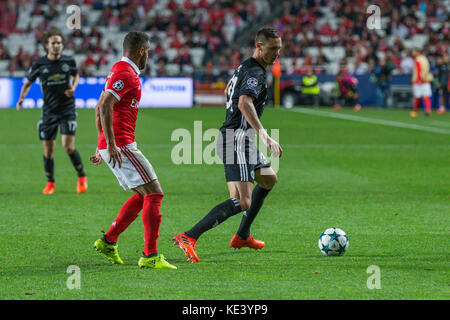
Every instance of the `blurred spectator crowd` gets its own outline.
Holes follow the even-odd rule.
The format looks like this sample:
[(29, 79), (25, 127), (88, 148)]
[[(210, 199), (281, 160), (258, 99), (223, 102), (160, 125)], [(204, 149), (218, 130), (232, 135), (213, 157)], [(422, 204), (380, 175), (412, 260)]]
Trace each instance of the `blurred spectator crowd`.
[[(201, 82), (223, 85), (235, 67), (245, 58), (252, 54), (253, 48), (254, 21), (262, 21), (277, 28), (282, 35), (284, 47), (280, 58), (283, 74), (303, 74), (312, 68), (316, 74), (321, 73), (336, 74), (341, 69), (355, 75), (375, 72), (376, 68), (389, 66), (389, 74), (410, 74), (414, 65), (409, 51), (414, 47), (421, 47), (433, 66), (437, 57), (450, 51), (450, 26), (449, 22), (450, 0), (393, 0), (389, 1), (327, 0), (297, 0), (285, 1), (263, 0), (85, 0), (74, 1), (54, 0), (0, 0), (0, 76), (23, 76), (31, 65), (32, 61), (44, 53), (41, 41), (43, 34), (53, 26), (59, 28), (65, 36), (65, 54), (74, 55), (82, 76), (105, 76), (113, 63), (121, 58), (123, 36), (129, 31), (137, 29), (146, 31), (151, 36), (152, 46), (150, 62), (143, 76), (192, 76)], [(67, 20), (71, 13), (66, 11), (68, 5), (77, 4), (81, 9), (81, 29), (74, 30), (67, 28)], [(374, 13), (367, 13), (368, 5), (377, 5), (380, 9), (381, 28), (372, 30), (367, 27), (366, 20)], [(244, 43), (236, 41), (240, 35), (247, 35)]]
[[(413, 47), (423, 48), (423, 53), (433, 62), (436, 56), (446, 52), (450, 54), (450, 26), (449, 21), (450, 1), (423, 1), (415, 0), (373, 1), (309, 1), (296, 0), (283, 3), (283, 14), (275, 19), (274, 25), (282, 32), (284, 43), (284, 67), (287, 72), (298, 73), (303, 73), (311, 66), (315, 69), (315, 73), (335, 73), (343, 69), (355, 75), (367, 73), (371, 73), (377, 65), (388, 63), (393, 65), (393, 74), (408, 74), (412, 72), (413, 62), (410, 52)], [(367, 27), (366, 22), (373, 13), (367, 13), (367, 8), (373, 4), (380, 8), (380, 16), (381, 28), (372, 30)]]
[[(170, 76), (214, 73), (214, 78), (222, 76), (240, 63), (242, 56), (252, 54), (249, 50), (241, 50), (240, 46), (233, 42), (235, 36), (250, 23), (261, 16), (269, 14), (272, 0), (246, 0), (242, 1), (226, 0), (81, 0), (77, 1), (49, 0), (0, 0), (0, 76), (24, 76), (34, 59), (45, 54), (41, 41), (44, 33), (54, 27), (60, 29), (65, 38), (65, 54), (74, 56), (78, 65), (82, 76), (105, 76), (113, 63), (120, 59), (122, 52), (122, 40), (125, 34), (132, 30), (144, 30), (150, 35), (152, 44), (150, 63), (143, 76)], [(67, 22), (72, 13), (68, 8), (72, 4), (78, 5), (81, 13), (81, 29), (68, 29)]]

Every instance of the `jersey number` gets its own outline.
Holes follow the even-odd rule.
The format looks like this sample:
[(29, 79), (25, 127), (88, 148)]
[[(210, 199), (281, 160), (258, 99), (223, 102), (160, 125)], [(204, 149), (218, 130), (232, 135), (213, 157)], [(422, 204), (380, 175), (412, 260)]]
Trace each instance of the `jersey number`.
[(232, 107), (232, 99), (234, 92), (235, 86), (238, 79), (235, 74), (232, 78), (231, 78), (227, 93), (228, 97), (227, 104), (226, 102), (226, 107), (227, 109), (231, 108), (231, 112), (233, 112)]
[(76, 130), (77, 126), (77, 122), (75, 121), (67, 121), (69, 130), (72, 132), (74, 132)]

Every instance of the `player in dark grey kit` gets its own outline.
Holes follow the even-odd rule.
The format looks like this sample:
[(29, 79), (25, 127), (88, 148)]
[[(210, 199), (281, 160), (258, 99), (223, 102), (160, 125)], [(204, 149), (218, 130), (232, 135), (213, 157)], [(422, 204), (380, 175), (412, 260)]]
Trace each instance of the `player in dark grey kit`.
[(71, 57), (62, 55), (62, 51), (64, 47), (62, 34), (58, 30), (54, 29), (45, 35), (43, 42), (47, 55), (34, 61), (28, 74), (27, 79), (22, 88), (16, 108), (20, 112), (23, 101), (33, 83), (39, 76), (41, 89), (43, 93), (42, 119), (38, 123), (38, 127), (39, 139), (43, 141), (44, 156), (43, 157), (45, 171), (47, 178), (47, 184), (43, 192), (45, 194), (52, 194), (55, 188), (54, 169), (54, 162), (53, 155), (56, 142), (57, 129), (59, 125), (61, 134), (63, 148), (69, 156), (74, 167), (78, 173), (77, 192), (81, 193), (87, 190), (87, 178), (84, 172), (81, 158), (78, 152), (75, 148), (75, 133), (77, 127), (75, 105), (74, 92), (78, 84), (79, 78), (78, 71), (75, 60)]
[[(229, 217), (241, 212), (245, 211), (238, 230), (230, 242), (230, 246), (238, 249), (245, 247), (260, 249), (266, 246), (264, 242), (253, 238), (250, 233), (250, 226), (263, 204), (265, 198), (277, 182), (277, 176), (266, 159), (259, 151), (253, 143), (257, 133), (261, 140), (269, 149), (272, 155), (280, 157), (282, 153), (282, 149), (278, 142), (269, 137), (260, 120), (267, 98), (266, 68), (278, 58), (282, 45), (281, 37), (276, 29), (269, 27), (264, 27), (258, 30), (255, 39), (255, 49), (253, 56), (243, 62), (236, 70), (227, 85), (225, 92), (227, 96), (226, 119), (220, 130), (218, 141), (218, 152), (224, 163), (226, 179), (230, 195), (229, 199), (217, 205), (200, 221), (188, 231), (173, 236), (174, 243), (180, 247), (191, 262), (200, 262), (195, 250), (196, 243), (201, 234), (223, 222)], [(258, 184), (253, 188), (255, 179)]]

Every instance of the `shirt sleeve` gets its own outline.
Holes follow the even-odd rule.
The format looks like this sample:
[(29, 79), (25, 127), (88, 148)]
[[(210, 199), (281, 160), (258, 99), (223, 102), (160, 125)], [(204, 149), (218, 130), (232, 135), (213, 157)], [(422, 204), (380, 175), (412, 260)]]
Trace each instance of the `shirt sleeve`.
[(107, 91), (111, 93), (120, 101), (126, 93), (133, 89), (132, 87), (132, 83), (131, 78), (128, 72), (123, 72), (119, 71), (112, 74), (110, 78), (108, 79), (105, 87)]
[(29, 70), (28, 71), (27, 78), (30, 82), (34, 82), (39, 75), (40, 73), (40, 66), (37, 62), (37, 60), (33, 62)]
[(263, 89), (264, 84), (265, 86), (265, 81), (264, 76), (262, 71), (250, 69), (244, 76), (240, 88), (239, 96), (244, 95), (248, 95), (257, 98)]

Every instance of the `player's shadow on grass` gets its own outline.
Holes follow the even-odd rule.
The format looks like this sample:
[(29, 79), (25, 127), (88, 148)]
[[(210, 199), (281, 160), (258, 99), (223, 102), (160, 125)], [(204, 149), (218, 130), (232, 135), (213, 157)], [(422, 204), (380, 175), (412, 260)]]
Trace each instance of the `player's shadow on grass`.
[[(320, 253), (315, 255), (311, 254), (307, 255), (303, 255), (301, 256), (302, 258), (313, 259), (370, 259), (397, 259), (401, 258), (401, 257), (397, 255), (387, 254), (371, 254), (373, 255), (368, 254), (364, 255), (352, 254), (348, 254), (348, 253), (338, 256), (326, 256)], [(422, 259), (418, 259), (416, 260), (420, 260)]]
[[(62, 275), (63, 278), (70, 275), (67, 272), (67, 268), (72, 265), (75, 265), (79, 267), (81, 271), (86, 270), (95, 271), (95, 269), (101, 270), (103, 272), (109, 272), (107, 266), (116, 267), (106, 261), (103, 263), (100, 262), (96, 263), (88, 263), (90, 264), (83, 263), (78, 265), (72, 261), (70, 264), (70, 262), (59, 264), (55, 264), (51, 266), (45, 267), (26, 266), (14, 267), (9, 268), (1, 271), (1, 277), (4, 279), (11, 277), (15, 278), (25, 276), (25, 277), (32, 276), (41, 276)], [(110, 268), (112, 273), (118, 270), (115, 268)], [(137, 268), (137, 262), (136, 265)]]
[[(238, 250), (232, 249), (225, 251), (204, 254), (198, 253), (200, 260), (204, 259), (205, 260), (210, 260), (207, 262), (217, 262), (221, 263), (226, 262), (237, 262), (239, 257), (239, 256), (243, 256), (248, 257), (250, 255), (267, 256), (280, 253), (285, 254), (289, 253), (289, 251), (279, 250), (253, 250), (245, 248)], [(228, 258), (233, 256), (233, 259)]]

